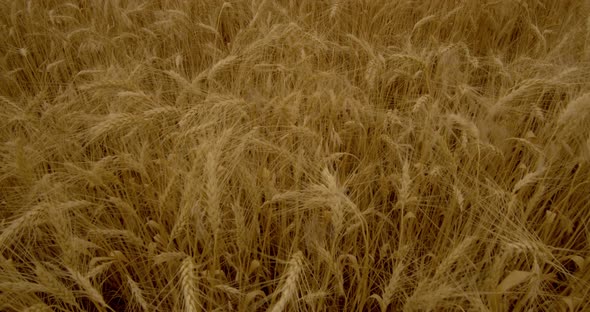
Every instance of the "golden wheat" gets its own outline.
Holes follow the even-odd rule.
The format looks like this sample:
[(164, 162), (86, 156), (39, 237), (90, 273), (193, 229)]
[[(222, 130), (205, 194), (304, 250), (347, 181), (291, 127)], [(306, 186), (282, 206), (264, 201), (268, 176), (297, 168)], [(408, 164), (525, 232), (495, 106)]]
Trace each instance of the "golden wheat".
[(384, 0), (245, 0), (1, 1), (0, 6), (0, 311), (265, 311), (585, 311), (590, 309), (590, 209), (588, 191), (590, 183), (590, 5), (589, 1), (488, 0), (442, 1)]

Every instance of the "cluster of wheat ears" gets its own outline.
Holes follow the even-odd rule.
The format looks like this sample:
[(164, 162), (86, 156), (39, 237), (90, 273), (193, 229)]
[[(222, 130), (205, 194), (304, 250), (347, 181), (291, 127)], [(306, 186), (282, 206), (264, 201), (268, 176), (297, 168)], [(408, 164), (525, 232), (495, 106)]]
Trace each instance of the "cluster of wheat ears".
[(590, 2), (577, 0), (126, 0), (0, 0), (0, 311), (590, 311)]

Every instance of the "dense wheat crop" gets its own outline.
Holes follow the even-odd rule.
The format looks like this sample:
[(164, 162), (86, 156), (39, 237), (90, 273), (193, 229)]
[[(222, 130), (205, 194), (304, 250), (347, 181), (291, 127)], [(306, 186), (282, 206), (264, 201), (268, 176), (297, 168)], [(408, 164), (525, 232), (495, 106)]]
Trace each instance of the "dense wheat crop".
[(426, 0), (0, 0), (0, 311), (590, 311), (590, 2), (580, 0)]

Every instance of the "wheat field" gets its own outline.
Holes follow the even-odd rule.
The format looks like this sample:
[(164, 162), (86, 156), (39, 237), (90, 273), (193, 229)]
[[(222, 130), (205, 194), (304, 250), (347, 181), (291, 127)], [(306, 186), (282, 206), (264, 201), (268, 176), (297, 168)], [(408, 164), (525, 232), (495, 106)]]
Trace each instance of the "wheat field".
[(590, 2), (580, 0), (193, 0), (0, 0), (0, 311), (590, 311)]

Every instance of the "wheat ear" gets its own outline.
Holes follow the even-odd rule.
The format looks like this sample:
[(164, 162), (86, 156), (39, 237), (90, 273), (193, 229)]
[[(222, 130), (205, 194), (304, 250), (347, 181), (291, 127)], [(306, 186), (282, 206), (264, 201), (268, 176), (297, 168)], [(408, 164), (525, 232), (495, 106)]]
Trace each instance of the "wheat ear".
[(196, 283), (197, 278), (195, 273), (196, 267), (192, 257), (189, 256), (184, 259), (181, 265), (180, 270), (180, 275), (182, 291), (184, 299), (184, 305), (185, 311), (189, 312), (198, 311), (200, 306), (198, 302), (197, 291), (198, 289)]
[(281, 296), (277, 303), (269, 310), (272, 312), (276, 312), (285, 311), (288, 304), (296, 295), (298, 289), (297, 285), (300, 277), (303, 266), (304, 257), (302, 251), (296, 251), (291, 258), (287, 271), (285, 275), (286, 277), (285, 281), (283, 285), (280, 289)]

